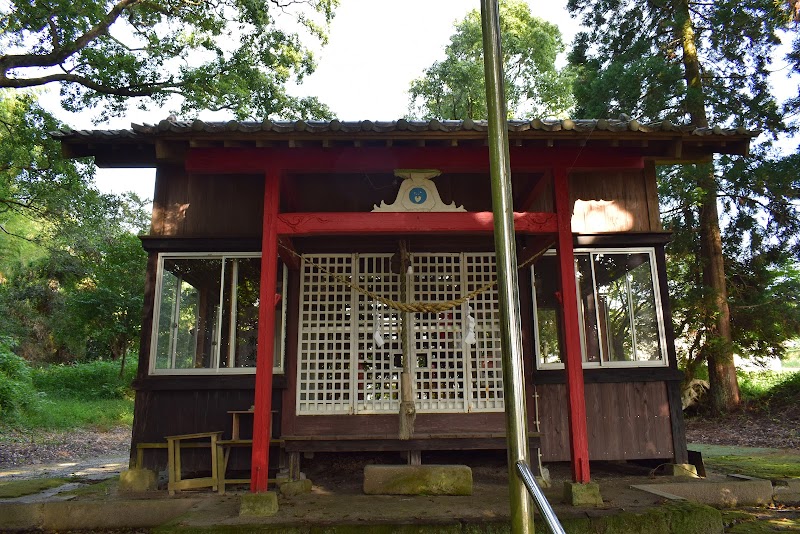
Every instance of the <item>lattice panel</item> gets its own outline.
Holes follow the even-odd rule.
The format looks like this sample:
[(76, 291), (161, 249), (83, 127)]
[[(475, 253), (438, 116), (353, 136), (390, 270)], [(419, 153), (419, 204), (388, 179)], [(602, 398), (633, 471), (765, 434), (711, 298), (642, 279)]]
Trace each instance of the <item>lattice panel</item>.
[[(307, 255), (303, 264), (298, 342), (297, 414), (368, 413), (397, 413), (400, 400), (399, 376), (402, 371), (401, 314), (337, 280), (324, 271), (341, 276), (374, 293), (400, 301), (400, 274), (392, 273), (391, 254), (341, 254), (337, 255)], [(503, 409), (503, 398), (498, 297), (496, 288), (480, 294), (467, 303), (440, 314), (410, 314), (409, 335), (413, 353), (412, 369), (415, 373), (415, 393), (418, 412), (498, 411)], [(492, 253), (439, 254), (411, 254), (412, 274), (408, 275), (408, 300), (440, 302), (454, 300), (492, 280), (495, 272), (494, 257)], [(475, 319), (475, 344), (467, 347), (463, 344), (468, 308)], [(384, 342), (381, 347), (374, 337), (378, 330)]]
[[(437, 314), (417, 314), (413, 332), (413, 348), (416, 353), (417, 368), (415, 389), (418, 411), (449, 411), (462, 412), (466, 410), (465, 375), (465, 359), (462, 347), (463, 307), (459, 307)], [(412, 254), (413, 273), (411, 284), (411, 299), (415, 301), (434, 301), (439, 302), (457, 299), (462, 296), (461, 272), (461, 254)]]
[[(479, 294), (466, 304), (472, 309), (472, 316), (476, 319), (475, 328), (476, 344), (467, 347), (470, 361), (470, 396), (469, 407), (470, 411), (500, 411), (504, 409), (499, 302), (497, 285)], [(469, 253), (464, 255), (464, 267), (465, 289), (467, 293), (474, 291), (494, 280), (496, 271), (494, 253)]]
[[(356, 413), (398, 412), (400, 399), (399, 379), (402, 368), (402, 348), (400, 336), (400, 319), (399, 312), (358, 292), (356, 296), (357, 302), (356, 338), (358, 365), (356, 404)], [(360, 287), (365, 288), (376, 294), (395, 300), (400, 299), (400, 280), (398, 274), (392, 273), (391, 264), (392, 254), (383, 255), (357, 255), (357, 282)], [(383, 338), (383, 346), (379, 347), (375, 339), (376, 330)]]
[[(353, 333), (352, 294), (350, 288), (304, 260), (301, 293), (301, 305), (299, 325), (297, 411), (302, 414), (351, 413), (353, 405), (352, 390), (352, 345)], [(329, 272), (351, 279), (353, 274), (352, 255), (310, 255), (305, 257)]]

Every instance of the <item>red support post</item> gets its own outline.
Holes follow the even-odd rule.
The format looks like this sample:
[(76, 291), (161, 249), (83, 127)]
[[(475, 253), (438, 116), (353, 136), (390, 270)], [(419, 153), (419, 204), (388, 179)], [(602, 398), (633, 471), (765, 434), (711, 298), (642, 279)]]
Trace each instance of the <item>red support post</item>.
[(582, 358), (577, 299), (573, 238), (571, 229), (572, 207), (569, 197), (569, 189), (567, 168), (557, 166), (554, 170), (554, 201), (558, 226), (557, 245), (559, 264), (562, 319), (565, 349), (565, 356), (571, 461), (573, 481), (585, 484), (590, 481), (588, 439)]
[(265, 177), (264, 210), (263, 217), (262, 236), (259, 321), (255, 393), (251, 474), (251, 492), (266, 492), (268, 487), (268, 477), (273, 373), (275, 309), (273, 305), (277, 279), (277, 224), (279, 209), (279, 198), (280, 174), (277, 169), (269, 169)]

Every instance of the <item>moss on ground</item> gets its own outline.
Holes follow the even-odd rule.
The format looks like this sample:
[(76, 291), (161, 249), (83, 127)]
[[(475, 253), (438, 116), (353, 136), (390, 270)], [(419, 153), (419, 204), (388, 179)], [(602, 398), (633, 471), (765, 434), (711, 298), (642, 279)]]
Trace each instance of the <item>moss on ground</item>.
[(0, 482), (0, 499), (5, 499), (14, 498), (37, 493), (53, 488), (61, 486), (72, 481), (71, 479), (61, 478), (43, 478), (39, 479), (4, 481)]
[(743, 456), (735, 455), (712, 457), (704, 459), (705, 464), (714, 470), (726, 473), (735, 473), (764, 479), (775, 480), (786, 478), (800, 478), (800, 454), (794, 454), (784, 451), (761, 455), (751, 455)]
[(763, 508), (750, 511), (736, 510), (723, 512), (723, 521), (726, 528), (725, 532), (731, 534), (761, 534), (787, 532), (800, 532), (800, 510), (790, 511)]
[(78, 497), (99, 496), (114, 494), (116, 493), (119, 481), (119, 477), (115, 477), (99, 481), (84, 481), (84, 485), (64, 492), (65, 495), (73, 495)]

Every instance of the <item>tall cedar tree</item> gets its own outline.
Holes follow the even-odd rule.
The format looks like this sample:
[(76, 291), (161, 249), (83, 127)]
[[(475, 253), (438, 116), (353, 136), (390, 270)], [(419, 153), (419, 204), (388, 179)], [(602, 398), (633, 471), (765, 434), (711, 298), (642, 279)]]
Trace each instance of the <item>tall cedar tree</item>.
[[(784, 128), (778, 104), (771, 93), (768, 78), (771, 57), (779, 43), (778, 32), (787, 23), (786, 9), (770, 0), (746, 0), (739, 2), (672, 0), (601, 0), (591, 3), (569, 0), (568, 9), (588, 29), (577, 35), (569, 57), (578, 74), (575, 86), (577, 114), (601, 118), (626, 113), (642, 121), (670, 120), (703, 128), (715, 125), (760, 129), (772, 137)], [(797, 180), (790, 172), (776, 176), (751, 171), (759, 164), (781, 166), (766, 159), (767, 146), (754, 150), (760, 156), (744, 162), (720, 158), (713, 163), (666, 170), (660, 187), (666, 206), (665, 223), (677, 233), (670, 259), (691, 258), (683, 268), (684, 296), (689, 296), (682, 313), (684, 333), (693, 334), (697, 356), (690, 365), (702, 360), (708, 361), (712, 408), (718, 412), (732, 410), (740, 401), (733, 356), (736, 341), (747, 336), (736, 334), (730, 305), (734, 281), (726, 277), (726, 261), (746, 270), (759, 262), (773, 270), (785, 267), (797, 239), (798, 218), (794, 199), (798, 198)], [(721, 220), (718, 207), (725, 208)]]
[[(531, 15), (528, 4), (520, 0), (509, 0), (500, 4), (500, 20), (505, 84), (508, 110), (510, 117), (559, 115), (571, 107), (572, 101), (570, 86), (571, 80), (567, 73), (558, 70), (555, 65), (556, 56), (565, 49), (557, 26)], [(457, 23), (445, 51), (446, 59), (435, 62), (425, 70), (424, 75), (411, 83), (410, 90), (409, 116), (413, 118), (466, 119), (487, 119), (484, 73), (481, 16), (477, 10), (473, 10), (461, 21)]]

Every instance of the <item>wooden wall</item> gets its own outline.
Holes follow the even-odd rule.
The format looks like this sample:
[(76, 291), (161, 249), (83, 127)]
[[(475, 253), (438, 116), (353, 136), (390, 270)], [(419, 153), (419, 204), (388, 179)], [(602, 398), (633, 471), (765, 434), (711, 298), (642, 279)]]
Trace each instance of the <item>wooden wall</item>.
[[(166, 436), (201, 432), (222, 431), (225, 438), (231, 439), (232, 419), (229, 410), (248, 410), (254, 403), (254, 375), (218, 377), (211, 376), (155, 377), (138, 384), (137, 389), (131, 455), (135, 459), (136, 443), (164, 442)], [(159, 471), (166, 468), (166, 449), (145, 450), (145, 467)], [(189, 453), (185, 463), (187, 470), (208, 468), (209, 460), (206, 453), (199, 454)], [(242, 437), (251, 437), (252, 423), (243, 418)], [(280, 411), (281, 395), (280, 390), (275, 390), (273, 397), (273, 409)], [(273, 434), (280, 435), (280, 416), (275, 416), (273, 423)], [(244, 458), (245, 463), (249, 466), (249, 458)]]
[(157, 169), (150, 236), (198, 237), (233, 237), (244, 238), (260, 236), (263, 210), (264, 179), (263, 175), (231, 176), (187, 175), (182, 168), (163, 166)]
[(571, 199), (574, 203), (572, 222), (572, 231), (578, 233), (621, 232), (637, 232), (660, 231), (661, 227), (656, 187), (655, 176), (640, 173), (576, 173), (571, 176)]
[[(667, 459), (673, 458), (673, 439), (666, 382), (589, 383), (585, 384), (588, 435), (590, 460), (621, 460), (662, 458)], [(541, 441), (543, 461), (569, 461), (569, 435), (566, 394), (566, 386), (562, 384), (540, 384), (535, 387), (540, 398), (538, 407), (542, 436)]]

